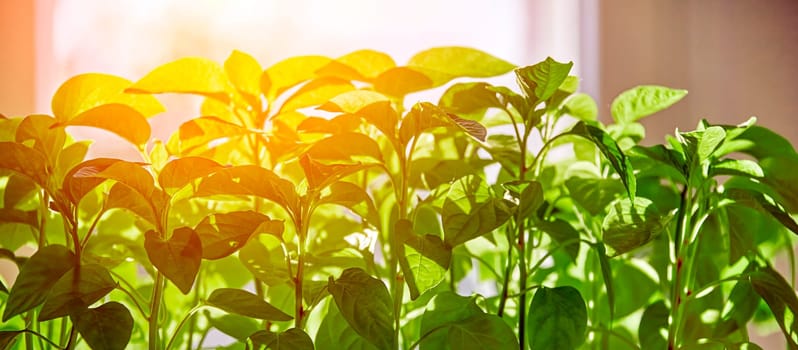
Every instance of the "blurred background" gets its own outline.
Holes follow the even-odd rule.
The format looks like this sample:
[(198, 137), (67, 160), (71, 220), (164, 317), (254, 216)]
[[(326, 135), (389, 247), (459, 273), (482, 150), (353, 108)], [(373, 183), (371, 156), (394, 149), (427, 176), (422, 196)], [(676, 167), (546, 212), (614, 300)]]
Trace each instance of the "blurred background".
[[(670, 109), (643, 121), (648, 131), (646, 144), (662, 142), (664, 135), (694, 128), (702, 117), (717, 123), (739, 124), (751, 116), (798, 144), (798, 46), (798, 0), (712, 0), (690, 1), (664, 0), (502, 0), (490, 2), (475, 0), (405, 0), (401, 1), (351, 0), (170, 0), (0, 0), (0, 113), (10, 116), (50, 112), (50, 99), (60, 84), (73, 75), (89, 72), (104, 72), (136, 80), (157, 66), (183, 56), (203, 56), (222, 62), (234, 48), (250, 53), (265, 67), (288, 57), (305, 54), (321, 54), (336, 57), (358, 49), (369, 48), (389, 53), (400, 65), (416, 52), (435, 46), (467, 46), (481, 49), (518, 65), (529, 65), (551, 56), (560, 61), (575, 61), (575, 73), (581, 77), (581, 90), (597, 98), (603, 122), (609, 121), (609, 105), (616, 94), (635, 85), (655, 84), (690, 90), (689, 96)], [(151, 119), (154, 137), (165, 140), (183, 121), (196, 116), (198, 101), (182, 96), (163, 96), (168, 112)], [(70, 133), (97, 140), (91, 156), (107, 156), (133, 152), (132, 148), (115, 136), (92, 129), (73, 128)], [(778, 333), (771, 335), (778, 343), (782, 336)], [(504, 83), (514, 84), (511, 76)]]

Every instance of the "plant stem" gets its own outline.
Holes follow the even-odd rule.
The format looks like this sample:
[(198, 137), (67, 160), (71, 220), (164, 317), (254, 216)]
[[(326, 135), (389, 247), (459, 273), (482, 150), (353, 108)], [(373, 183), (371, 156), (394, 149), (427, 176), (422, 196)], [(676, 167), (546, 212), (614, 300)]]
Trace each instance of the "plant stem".
[(682, 193), (675, 239), (674, 244), (675, 262), (673, 266), (673, 280), (671, 300), (670, 319), (668, 334), (668, 350), (676, 349), (678, 344), (678, 334), (681, 322), (682, 312), (683, 279), (684, 263), (685, 265), (688, 251), (686, 246), (689, 242), (690, 236), (690, 228), (692, 212), (692, 199), (690, 194), (689, 177), (682, 192)]
[(505, 267), (504, 276), (502, 284), (502, 288), (501, 297), (498, 308), (497, 315), (501, 318), (503, 315), (504, 311), (508, 297), (508, 292), (510, 275), (512, 272), (513, 261), (512, 258), (512, 253), (514, 249), (512, 240), (509, 240), (508, 243), (507, 262)]
[(77, 336), (77, 330), (73, 323), (69, 335), (69, 339), (66, 346), (65, 345), (65, 349), (70, 350), (74, 348), (76, 344)]
[[(178, 324), (177, 327), (167, 343), (165, 350), (169, 350), (173, 344), (179, 334), (181, 329), (187, 321), (193, 320), (192, 316), (196, 315), (196, 312), (202, 309), (205, 305), (197, 305), (190, 310)], [(189, 333), (189, 341), (193, 331), (190, 328)]]
[[(23, 331), (28, 335), (34, 335), (45, 342), (50, 346), (57, 349), (63, 349), (63, 348), (59, 346), (51, 340), (46, 337), (38, 332), (33, 330), (27, 329)], [(42, 348), (44, 348), (43, 345)]]
[(41, 195), (42, 195), (41, 202), (40, 222), (39, 227), (39, 233), (38, 240), (37, 244), (38, 248), (44, 247), (46, 244), (46, 228), (47, 218), (49, 210), (48, 206), (49, 200), (49, 196), (46, 190), (42, 190)]
[(159, 324), (158, 320), (159, 316), (159, 310), (161, 305), (163, 288), (164, 286), (164, 276), (157, 270), (155, 279), (153, 296), (151, 301), (149, 321), (149, 350), (159, 350), (158, 342), (159, 343), (158, 335), (159, 333)]
[[(527, 289), (527, 275), (525, 237), (526, 233), (525, 224), (525, 218), (518, 212), (516, 218), (518, 245), (519, 256), (518, 263), (520, 273), (519, 290), (523, 291)], [(526, 303), (527, 297), (526, 293), (521, 293), (519, 297), (518, 314), (518, 332), (520, 349), (525, 350), (525, 331), (526, 309)], [(526, 159), (527, 145), (529, 132), (527, 131), (522, 140), (520, 152), (520, 160), (519, 181), (525, 181), (527, 169)]]

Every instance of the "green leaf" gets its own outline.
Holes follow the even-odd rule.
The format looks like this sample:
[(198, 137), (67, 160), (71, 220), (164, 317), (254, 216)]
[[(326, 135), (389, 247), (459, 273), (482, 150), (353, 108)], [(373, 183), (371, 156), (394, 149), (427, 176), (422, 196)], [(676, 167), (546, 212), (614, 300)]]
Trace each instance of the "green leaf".
[(618, 200), (612, 204), (603, 222), (603, 241), (614, 250), (615, 255), (622, 254), (645, 244), (655, 238), (665, 228), (665, 221), (652, 201), (638, 196), (633, 202), (626, 198)]
[(527, 97), (535, 101), (545, 101), (552, 97), (557, 90), (565, 81), (573, 65), (573, 62), (563, 63), (558, 62), (548, 56), (545, 60), (537, 64), (516, 69), (516, 74), (519, 85)]
[(441, 240), (438, 236), (430, 235), (418, 236), (413, 231), (411, 222), (403, 219), (396, 222), (396, 234), (400, 236), (400, 241), (405, 244), (405, 255), (402, 268), (410, 291), (411, 299), (415, 300), (422, 294), (438, 285), (443, 280), (451, 258), (451, 250)]
[(380, 349), (389, 348), (394, 341), (393, 324), (393, 313), (392, 300), (388, 291), (383, 282), (369, 275), (360, 268), (347, 268), (337, 280), (330, 278), (328, 288), (344, 318), (356, 332)]
[(188, 294), (193, 286), (195, 278), (199, 270), (202, 256), (202, 244), (198, 235), (193, 229), (186, 227), (176, 228), (171, 237), (166, 240), (164, 240), (153, 231), (148, 231), (145, 235), (144, 245), (148, 256), (154, 267), (158, 269), (161, 273), (178, 287), (183, 294)]
[[(633, 263), (630, 263), (626, 261), (616, 260), (614, 266), (613, 292), (615, 301), (615, 309), (614, 313), (615, 319), (621, 319), (635, 312), (645, 309), (649, 303), (649, 299), (658, 291), (659, 285)], [(602, 303), (604, 298), (602, 297)]]
[(641, 350), (657, 350), (667, 348), (667, 338), (663, 334), (668, 328), (669, 311), (663, 300), (661, 300), (649, 305), (645, 310), (640, 321), (638, 329), (638, 336), (640, 340)]
[(567, 221), (560, 219), (556, 219), (552, 221), (542, 220), (535, 222), (537, 228), (548, 234), (557, 244), (568, 244), (568, 246), (562, 248), (571, 258), (573, 262), (576, 262), (579, 254), (580, 246), (579, 240), (580, 236), (579, 232)]
[(439, 47), (426, 50), (418, 53), (409, 60), (408, 66), (443, 73), (448, 79), (436, 81), (436, 85), (440, 85), (453, 78), (458, 77), (488, 77), (500, 75), (506, 73), (516, 67), (514, 65), (484, 52), (475, 49), (463, 47)]
[(768, 266), (761, 269), (751, 274), (750, 280), (754, 289), (766, 302), (783, 332), (790, 348), (798, 348), (798, 341), (795, 336), (798, 334), (798, 319), (796, 319), (796, 313), (798, 313), (798, 299), (794, 290), (780, 274)]
[(636, 180), (631, 162), (627, 156), (622, 152), (615, 141), (607, 133), (596, 127), (586, 124), (583, 122), (579, 122), (568, 133), (583, 137), (591, 141), (597, 146), (604, 156), (608, 159), (615, 170), (620, 176), (623, 183), (626, 188), (629, 198), (633, 200), (636, 192)]
[(527, 337), (529, 341), (529, 348), (533, 350), (546, 349), (577, 349), (584, 341), (586, 336), (587, 318), (586, 305), (578, 290), (569, 286), (552, 288), (542, 287), (536, 292), (530, 305), (526, 328)]
[(518, 201), (516, 212), (522, 218), (527, 218), (533, 215), (543, 203), (543, 191), (542, 186), (538, 181), (513, 181), (502, 184), (503, 187), (507, 189), (511, 196)]
[(260, 331), (253, 334), (250, 337), (256, 349), (260, 346), (264, 346), (268, 349), (275, 350), (314, 350), (314, 345), (309, 335), (302, 330), (296, 328), (292, 328), (280, 333), (275, 333), (267, 331)]
[(197, 187), (195, 196), (199, 197), (217, 195), (253, 195), (267, 199), (295, 212), (298, 212), (299, 204), (299, 197), (293, 183), (280, 177), (272, 171), (256, 165), (242, 165), (240, 166), (226, 167), (202, 179)]
[(96, 308), (90, 308), (76, 314), (74, 317), (75, 326), (88, 345), (94, 349), (125, 349), (127, 346), (131, 337), (134, 322), (130, 311), (123, 305), (115, 301), (111, 301)]
[(722, 143), (725, 139), (726, 135), (725, 131), (720, 126), (712, 126), (703, 131), (699, 140), (696, 153), (700, 161), (709, 159)]
[(252, 211), (236, 211), (237, 212), (211, 214), (202, 219), (195, 229), (202, 244), (202, 258), (212, 260), (223, 258), (232, 254), (246, 244), (249, 238), (256, 234), (270, 234), (280, 239), (284, 230), (283, 220), (272, 220), (268, 216)]
[(205, 315), (207, 318), (210, 326), (234, 338), (239, 341), (244, 342), (252, 335), (260, 330), (262, 326), (259, 321), (251, 318), (234, 314), (225, 314), (218, 317), (211, 317), (211, 313), (206, 311)]
[(564, 109), (566, 113), (579, 120), (586, 121), (595, 121), (597, 118), (598, 111), (596, 103), (593, 98), (586, 94), (582, 93), (578, 93), (573, 95), (565, 101)]
[(574, 177), (566, 179), (565, 184), (571, 197), (577, 203), (589, 213), (592, 215), (596, 215), (604, 211), (609, 204), (623, 194), (625, 188), (617, 180), (609, 179), (597, 179)]
[(721, 320), (716, 327), (713, 333), (713, 337), (722, 338), (727, 337), (734, 332), (740, 329), (745, 329), (748, 323), (754, 315), (761, 300), (754, 290), (751, 281), (743, 279), (737, 282), (729, 294), (728, 299), (722, 311)]
[(343, 206), (350, 209), (355, 213), (372, 225), (379, 228), (381, 224), (377, 210), (371, 198), (365, 190), (358, 186), (352, 183), (343, 181), (339, 181), (329, 185), (330, 194), (321, 198), (318, 204), (335, 204)]
[(106, 268), (97, 264), (87, 264), (71, 269), (57, 280), (50, 291), (39, 315), (39, 320), (44, 321), (69, 315), (73, 316), (77, 313), (84, 312), (87, 307), (100, 300), (118, 286)]
[(292, 277), (287, 269), (285, 262), (285, 256), (279, 239), (270, 235), (263, 235), (256, 239), (250, 239), (240, 250), (238, 255), (241, 262), (253, 275), (257, 279), (265, 283), (270, 286), (277, 286), (290, 281)]
[(725, 159), (715, 162), (711, 165), (710, 176), (724, 175), (745, 176), (755, 178), (760, 178), (764, 176), (764, 173), (761, 167), (756, 162), (749, 160), (728, 159)]
[(204, 95), (225, 102), (229, 101), (232, 88), (223, 69), (218, 63), (204, 58), (192, 57), (186, 57), (167, 63), (156, 68), (124, 91), (126, 92), (154, 94), (161, 93), (184, 93)]
[(275, 321), (286, 321), (294, 319), (265, 301), (256, 295), (243, 290), (227, 288), (221, 288), (213, 291), (207, 300), (208, 304), (227, 312), (240, 315), (259, 319)]
[(341, 349), (360, 350), (379, 350), (375, 346), (361, 336), (351, 328), (338, 309), (339, 308), (332, 301), (328, 306), (327, 311), (316, 335), (315, 343), (317, 350), (337, 350)]
[(486, 314), (482, 314), (453, 324), (449, 327), (448, 336), (449, 349), (477, 350), (486, 349), (503, 350), (501, 349), (511, 350), (518, 349), (519, 345), (513, 331), (502, 318), (494, 315)]
[(499, 99), (496, 92), (490, 89), (490, 85), (482, 82), (475, 82), (471, 83), (457, 83), (448, 88), (441, 97), (438, 105), (453, 113), (473, 113), (479, 111), (483, 111), (488, 108), (494, 108), (503, 107), (502, 103)]
[(611, 108), (611, 113), (614, 120), (618, 123), (628, 123), (633, 122), (667, 108), (680, 100), (687, 95), (687, 90), (671, 89), (666, 87), (649, 85), (651, 86), (639, 86), (623, 92), (612, 101)]
[(33, 308), (44, 302), (51, 289), (62, 276), (74, 267), (75, 255), (65, 247), (60, 245), (50, 245), (41, 248), (26, 261), (21, 267), (20, 272), (10, 292), (3, 315), (3, 322), (7, 321), (16, 315), (20, 314)]
[(444, 232), (444, 242), (451, 247), (461, 244), (490, 232), (500, 226), (511, 217), (511, 211), (501, 199), (494, 196), (483, 179), (477, 176), (466, 176), (454, 182), (451, 187), (443, 204), (442, 213)]
[(415, 104), (402, 121), (399, 131), (399, 136), (402, 144), (407, 145), (412, 138), (417, 137), (422, 133), (438, 127), (456, 127), (475, 138), (484, 142), (487, 135), (487, 131), (485, 127), (475, 121), (463, 119), (448, 113), (439, 107), (426, 102)]

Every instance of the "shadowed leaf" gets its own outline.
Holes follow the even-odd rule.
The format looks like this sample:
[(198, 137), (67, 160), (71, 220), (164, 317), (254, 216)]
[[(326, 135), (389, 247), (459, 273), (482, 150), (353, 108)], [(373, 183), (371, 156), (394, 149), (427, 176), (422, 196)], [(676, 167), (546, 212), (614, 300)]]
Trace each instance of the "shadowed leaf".
[(96, 349), (126, 349), (131, 336), (133, 328), (133, 318), (128, 309), (123, 305), (117, 302), (112, 301), (95, 308), (90, 308), (76, 314), (74, 317), (75, 326), (91, 348)]
[(163, 167), (158, 177), (158, 181), (162, 188), (168, 193), (172, 194), (189, 183), (196, 179), (207, 175), (223, 167), (215, 161), (200, 157), (185, 157), (172, 160)]
[(173, 231), (172, 236), (166, 240), (161, 239), (154, 231), (148, 231), (145, 235), (144, 247), (150, 260), (154, 266), (179, 288), (183, 294), (188, 294), (194, 284), (194, 280), (199, 270), (202, 254), (202, 244), (197, 234), (193, 229), (186, 227), (181, 227)]
[(48, 176), (49, 173), (47, 163), (46, 156), (41, 152), (18, 143), (12, 142), (0, 142), (0, 152), (3, 156), (0, 159), (0, 169), (6, 169), (14, 171), (27, 177), (43, 188), (47, 188)]
[(195, 229), (202, 244), (202, 258), (207, 259), (219, 259), (230, 255), (242, 247), (253, 234), (270, 234), (281, 239), (284, 228), (283, 220), (271, 220), (268, 216), (252, 211), (238, 211), (236, 212), (212, 214), (204, 218)]
[(255, 347), (264, 346), (268, 349), (273, 350), (314, 350), (314, 345), (309, 335), (302, 330), (296, 328), (292, 328), (280, 333), (275, 333), (267, 331), (259, 331), (251, 335), (250, 337)]
[(84, 312), (86, 308), (98, 301), (113, 290), (117, 285), (106, 268), (97, 264), (87, 264), (71, 269), (57, 280), (50, 291), (39, 315), (39, 320), (43, 321)]
[(74, 254), (65, 247), (60, 245), (50, 245), (40, 249), (28, 259), (26, 263), (21, 266), (20, 272), (11, 290), (3, 315), (3, 323), (14, 316), (29, 310), (44, 302), (49, 292), (56, 283), (65, 273), (73, 268), (75, 260)]
[(207, 300), (208, 304), (227, 312), (249, 317), (266, 320), (277, 321), (287, 321), (293, 318), (279, 310), (256, 295), (243, 290), (227, 288), (221, 288), (213, 291)]

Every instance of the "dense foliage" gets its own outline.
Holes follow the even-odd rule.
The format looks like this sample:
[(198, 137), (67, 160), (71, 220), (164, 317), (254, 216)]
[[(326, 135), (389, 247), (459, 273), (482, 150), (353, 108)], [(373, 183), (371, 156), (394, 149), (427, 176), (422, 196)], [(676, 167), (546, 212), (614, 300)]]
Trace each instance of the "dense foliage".
[[(640, 146), (645, 131), (639, 120), (677, 103), (687, 91), (643, 85), (621, 93), (606, 112), (578, 89), (578, 79), (570, 74), (572, 65), (549, 60), (521, 68), (474, 49), (450, 47), (422, 51), (401, 67), (383, 53), (363, 49), (335, 59), (319, 56), (292, 57), (264, 70), (252, 56), (236, 51), (222, 65), (203, 58), (185, 58), (160, 66), (136, 82), (105, 74), (83, 74), (67, 80), (52, 98), (52, 114), (0, 119), (0, 253), (21, 269), (11, 289), (0, 283), (0, 347), (121, 349), (128, 347), (158, 349), (201, 348), (214, 329), (237, 340), (226, 348), (311, 349), (715, 349), (757, 349), (748, 338), (748, 323), (779, 325), (790, 348), (798, 348), (793, 238), (798, 226), (790, 215), (798, 210), (798, 155), (788, 141), (750, 119), (739, 125), (715, 125), (703, 120), (694, 131), (677, 132), (662, 145)], [(194, 94), (203, 97), (200, 116), (183, 123), (166, 142), (152, 140), (148, 118), (165, 111), (156, 93)], [(64, 129), (69, 126), (90, 126), (113, 132), (137, 147), (143, 162), (107, 158), (85, 159), (90, 142), (73, 140)], [(772, 267), (774, 255), (784, 250), (792, 263), (787, 279)], [(518, 87), (493, 86), (484, 79), (513, 71)], [(438, 103), (412, 101), (409, 94), (438, 87)], [(23, 244), (37, 248), (30, 258), (14, 255)], [(605, 125), (596, 117), (607, 112), (614, 122)]]

